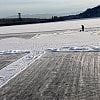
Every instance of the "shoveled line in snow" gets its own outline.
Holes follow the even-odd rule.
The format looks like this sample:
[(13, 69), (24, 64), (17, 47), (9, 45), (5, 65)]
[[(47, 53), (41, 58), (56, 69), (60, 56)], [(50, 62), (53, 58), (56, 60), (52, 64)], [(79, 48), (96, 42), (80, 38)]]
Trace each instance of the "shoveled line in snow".
[(26, 53), (30, 53), (30, 51), (28, 50), (8, 50), (6, 51), (0, 51), (0, 55), (9, 54), (17, 54)]
[(80, 46), (82, 47), (72, 46), (66, 46), (68, 47), (64, 47), (57, 49), (59, 48), (52, 48), (46, 49), (47, 53), (48, 51), (51, 52), (56, 52), (65, 51), (69, 51), (80, 52), (84, 52), (82, 51), (87, 52), (100, 52), (100, 47), (96, 46), (90, 46), (86, 47)]
[(16, 61), (4, 68), (0, 70), (0, 88), (4, 86), (6, 84), (12, 79), (27, 68), (29, 66), (33, 63), (35, 62), (33, 61), (35, 61), (41, 57), (41, 56), (45, 54), (45, 52), (41, 52), (37, 54), (38, 53), (35, 54), (31, 52), (32, 53), (28, 54), (20, 59)]

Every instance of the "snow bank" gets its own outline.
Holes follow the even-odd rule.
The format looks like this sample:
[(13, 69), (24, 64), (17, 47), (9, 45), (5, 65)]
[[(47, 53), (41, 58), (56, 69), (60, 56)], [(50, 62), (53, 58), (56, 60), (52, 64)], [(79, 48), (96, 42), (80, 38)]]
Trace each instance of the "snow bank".
[(59, 49), (55, 48), (50, 48), (45, 50), (48, 52), (55, 52), (68, 51), (72, 51), (76, 52), (80, 51), (84, 52), (82, 51), (91, 51), (92, 53), (92, 51), (96, 52), (100, 52), (100, 47), (95, 46), (85, 47), (81, 47), (71, 46), (73, 47), (66, 46), (68, 47), (63, 47)]
[(0, 51), (0, 55), (9, 54), (17, 54), (26, 53), (30, 53), (30, 51), (26, 50), (21, 51), (23, 50), (8, 50), (6, 51)]

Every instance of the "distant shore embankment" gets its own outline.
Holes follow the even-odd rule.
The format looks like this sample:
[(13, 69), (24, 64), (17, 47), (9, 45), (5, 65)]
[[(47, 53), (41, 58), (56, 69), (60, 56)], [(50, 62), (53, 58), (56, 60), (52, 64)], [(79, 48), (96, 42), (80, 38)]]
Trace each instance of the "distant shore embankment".
[(67, 20), (80, 19), (91, 18), (95, 18), (100, 17), (100, 5), (93, 8), (90, 8), (85, 11), (81, 13), (76, 15), (62, 16), (53, 16), (50, 18), (43, 18), (45, 19), (41, 18), (43, 19), (39, 18), (21, 18), (21, 13), (17, 13), (19, 14), (19, 18), (4, 18), (0, 19), (0, 26), (4, 26), (15, 25), (28, 24), (43, 23), (50, 22), (63, 21)]

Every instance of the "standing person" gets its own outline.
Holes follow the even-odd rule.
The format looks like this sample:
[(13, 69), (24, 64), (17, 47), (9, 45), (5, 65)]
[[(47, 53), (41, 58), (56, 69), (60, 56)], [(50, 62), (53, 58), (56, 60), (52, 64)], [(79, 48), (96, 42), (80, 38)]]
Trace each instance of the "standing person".
[(84, 25), (80, 25), (82, 26), (82, 31), (84, 31)]

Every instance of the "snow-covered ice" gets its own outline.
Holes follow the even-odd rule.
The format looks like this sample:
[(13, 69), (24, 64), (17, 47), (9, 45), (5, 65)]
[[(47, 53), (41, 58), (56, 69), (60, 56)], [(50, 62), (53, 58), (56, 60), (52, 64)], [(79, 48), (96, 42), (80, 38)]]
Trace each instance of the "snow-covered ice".
[(13, 33), (19, 33), (26, 32), (24, 33), (29, 32), (37, 32), (48, 31), (59, 30), (74, 29), (79, 29), (81, 25), (81, 24), (85, 25), (86, 28), (100, 27), (100, 18), (93, 18), (95, 19), (90, 19), (76, 20), (68, 21), (56, 22), (55, 24), (55, 22), (38, 24), (34, 24), (24, 25), (10, 26), (0, 27), (0, 34)]
[[(61, 51), (100, 51), (100, 19), (98, 18), (96, 19), (89, 19), (81, 20), (69, 21), (61, 22), (49, 23), (25, 25), (13, 26), (0, 27), (0, 34), (20, 33), (24, 33), (31, 32), (38, 34), (36, 36), (30, 39), (15, 38), (17, 37), (11, 38), (1, 39), (0, 42), (0, 53), (2, 54), (6, 52), (7, 53), (13, 53), (18, 51), (15, 50), (19, 50), (18, 52), (29, 51), (30, 51), (30, 53), (24, 57), (6, 67), (0, 70), (0, 86), (2, 86), (15, 76), (20, 72), (26, 68), (34, 61), (34, 57), (36, 58), (46, 51), (52, 51), (50, 52)], [(79, 32), (80, 28), (81, 28), (81, 24), (85, 25), (85, 32)], [(47, 35), (45, 32), (45, 31), (48, 33)], [(61, 31), (58, 31), (59, 30)]]
[(11, 38), (0, 40), (0, 47), (3, 47), (1, 48), (0, 49), (0, 51), (15, 50), (24, 50), (35, 51), (33, 50), (38, 51), (43, 51), (49, 48), (53, 48), (57, 49), (57, 48), (74, 46), (79, 47), (85, 47), (96, 46), (100, 47), (100, 35), (99, 35), (94, 32), (82, 32), (74, 31), (76, 32), (72, 31), (70, 32), (68, 31), (67, 33), (55, 34), (56, 33), (52, 34), (54, 33), (46, 34), (42, 34), (35, 38), (34, 37), (30, 39), (13, 38)]

